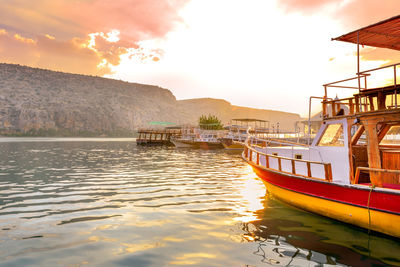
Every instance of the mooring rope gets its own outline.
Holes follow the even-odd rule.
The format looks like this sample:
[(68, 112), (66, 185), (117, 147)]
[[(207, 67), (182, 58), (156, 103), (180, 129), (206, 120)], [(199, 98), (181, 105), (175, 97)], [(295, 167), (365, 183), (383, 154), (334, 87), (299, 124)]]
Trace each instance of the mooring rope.
[(371, 221), (370, 206), (370, 200), (372, 192), (375, 187), (375, 185), (371, 185), (370, 188), (371, 188), (369, 192), (368, 200), (367, 205), (369, 219), (368, 230), (368, 235), (370, 234), (371, 226)]

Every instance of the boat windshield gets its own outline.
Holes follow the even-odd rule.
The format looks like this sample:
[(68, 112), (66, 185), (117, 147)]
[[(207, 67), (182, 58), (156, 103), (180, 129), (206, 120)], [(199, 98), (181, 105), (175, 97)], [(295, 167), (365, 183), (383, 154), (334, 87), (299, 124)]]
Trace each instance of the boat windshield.
[(342, 124), (329, 124), (326, 128), (321, 138), (318, 143), (318, 146), (344, 146), (343, 128)]

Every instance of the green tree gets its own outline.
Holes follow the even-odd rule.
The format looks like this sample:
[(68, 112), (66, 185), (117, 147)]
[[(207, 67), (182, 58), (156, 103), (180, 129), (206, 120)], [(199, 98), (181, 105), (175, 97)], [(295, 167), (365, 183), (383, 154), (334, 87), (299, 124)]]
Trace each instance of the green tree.
[(219, 130), (223, 129), (223, 125), (219, 119), (215, 116), (214, 115), (210, 115), (206, 116), (207, 115), (201, 115), (199, 119), (199, 126), (201, 129), (214, 130)]

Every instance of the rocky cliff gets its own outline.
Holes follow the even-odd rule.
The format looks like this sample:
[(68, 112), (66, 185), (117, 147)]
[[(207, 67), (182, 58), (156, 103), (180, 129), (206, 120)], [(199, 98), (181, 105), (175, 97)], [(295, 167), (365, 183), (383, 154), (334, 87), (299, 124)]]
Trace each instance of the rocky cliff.
[(275, 126), (275, 130), (278, 124), (281, 131), (295, 131), (296, 122), (302, 120), (298, 114), (271, 110), (250, 108), (246, 107), (235, 106), (224, 100), (207, 98), (200, 98), (198, 99), (180, 100), (180, 107), (186, 110), (191, 110), (191, 112), (188, 116), (191, 121), (196, 121), (203, 114), (207, 115), (210, 114), (216, 114), (224, 124), (230, 123), (230, 120), (235, 119), (249, 118), (266, 120), (270, 122), (270, 127)]
[(177, 101), (171, 91), (155, 86), (132, 83), (98, 77), (73, 74), (52, 71), (11, 64), (0, 64), (0, 134), (57, 135), (128, 135), (140, 127), (146, 127), (150, 121), (166, 121), (181, 124), (190, 123), (194, 125), (201, 114), (215, 114), (225, 122), (238, 117), (253, 117), (282, 122), (281, 127), (293, 130), (294, 122), (300, 119), (299, 115), (289, 113), (232, 106), (228, 101), (213, 99), (198, 99)]

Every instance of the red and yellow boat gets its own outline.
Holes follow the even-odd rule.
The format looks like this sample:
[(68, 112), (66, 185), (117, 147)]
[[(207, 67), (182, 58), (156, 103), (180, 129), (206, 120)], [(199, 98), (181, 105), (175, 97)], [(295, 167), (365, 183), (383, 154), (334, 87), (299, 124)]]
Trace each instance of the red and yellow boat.
[[(359, 70), (359, 45), (365, 45), (400, 50), (400, 15), (368, 26), (333, 39), (357, 44), (357, 76), (324, 85), (324, 97), (319, 97), (322, 101), (323, 125), (310, 145), (264, 139), (255, 135), (249, 135), (242, 157), (251, 165), (254, 171), (265, 183), (268, 191), (277, 198), (299, 208), (371, 230), (400, 238), (400, 88), (396, 81), (396, 73), (399, 63), (364, 71)], [(393, 84), (385, 87), (369, 88), (367, 78), (376, 71), (383, 69), (393, 69)], [(358, 89), (357, 93), (350, 97), (339, 99), (328, 98), (328, 91), (330, 87)], [(346, 85), (352, 81), (358, 83), (358, 87)]]

